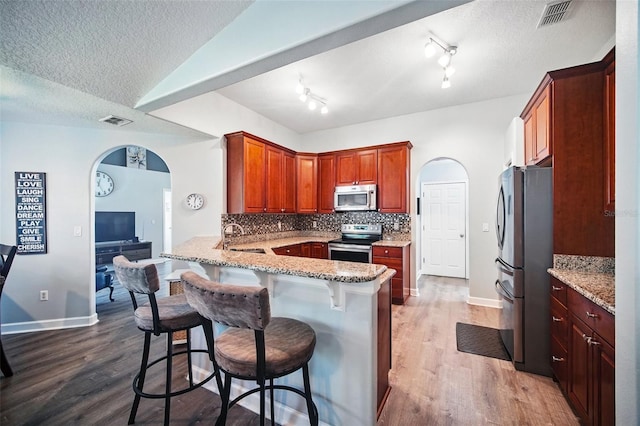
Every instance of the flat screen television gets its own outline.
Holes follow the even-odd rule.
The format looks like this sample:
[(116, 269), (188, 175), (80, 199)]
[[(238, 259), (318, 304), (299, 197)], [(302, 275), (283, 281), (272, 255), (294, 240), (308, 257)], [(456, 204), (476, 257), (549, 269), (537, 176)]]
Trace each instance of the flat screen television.
[(135, 212), (105, 212), (95, 211), (95, 242), (118, 241), (133, 241), (135, 238)]

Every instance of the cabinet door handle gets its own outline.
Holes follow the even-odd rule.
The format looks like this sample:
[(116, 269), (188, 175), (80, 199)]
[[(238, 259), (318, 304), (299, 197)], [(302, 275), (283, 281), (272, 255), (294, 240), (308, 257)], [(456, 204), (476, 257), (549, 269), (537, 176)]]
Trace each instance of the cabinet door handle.
[(552, 320), (555, 322), (562, 322), (563, 320), (563, 318), (558, 318), (554, 316), (552, 316)]
[(589, 345), (595, 345), (593, 346), (600, 345), (601, 343), (597, 341), (592, 338), (590, 338), (588, 342)]
[(552, 362), (564, 362), (565, 360), (565, 358), (560, 357), (552, 356)]
[(599, 315), (597, 314), (592, 313), (588, 311), (587, 310), (586, 315), (588, 318), (592, 318), (594, 319), (599, 317)]
[(591, 339), (591, 337), (586, 335), (586, 334), (583, 333), (582, 336), (583, 340), (587, 342), (588, 344)]
[(555, 291), (560, 291), (564, 289), (561, 287), (557, 287), (552, 285), (552, 290)]

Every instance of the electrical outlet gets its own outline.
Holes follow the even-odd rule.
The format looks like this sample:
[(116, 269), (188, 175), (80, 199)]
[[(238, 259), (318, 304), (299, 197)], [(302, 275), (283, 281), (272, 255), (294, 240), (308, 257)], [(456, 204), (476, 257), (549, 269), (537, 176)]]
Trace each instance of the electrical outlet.
[(312, 224), (313, 229), (314, 228), (317, 228), (317, 221), (314, 220)]
[(78, 225), (79, 226), (74, 226), (73, 233), (74, 236), (77, 237), (81, 237), (82, 235), (82, 227)]
[(399, 224), (398, 222), (394, 222), (393, 227), (394, 230), (398, 231), (400, 228)]
[(277, 222), (278, 230), (281, 230), (282, 228), (282, 223), (279, 221)]
[(48, 290), (41, 290), (40, 293), (40, 301), (48, 301)]

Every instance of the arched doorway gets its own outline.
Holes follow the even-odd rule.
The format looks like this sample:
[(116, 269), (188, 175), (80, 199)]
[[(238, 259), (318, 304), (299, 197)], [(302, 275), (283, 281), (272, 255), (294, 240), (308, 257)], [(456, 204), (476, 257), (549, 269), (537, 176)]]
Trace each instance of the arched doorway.
[[(157, 154), (140, 146), (130, 145), (112, 149), (102, 155), (95, 163), (92, 181), (93, 192), (92, 225), (96, 272), (96, 280), (95, 291), (109, 293), (107, 280), (99, 273), (100, 268), (109, 275), (112, 270), (111, 259), (119, 254), (123, 254), (131, 260), (147, 261), (158, 258), (166, 241), (170, 241), (170, 236), (164, 235), (171, 230), (170, 218), (171, 176), (166, 163)], [(99, 300), (108, 300), (101, 296)]]
[(469, 275), (468, 196), (468, 185), (469, 181), (466, 169), (456, 160), (449, 158), (437, 158), (428, 162), (421, 168), (416, 186), (418, 193), (419, 203), (418, 220), (421, 230), (417, 233), (418, 245), (417, 263), (419, 268), (419, 274), (463, 278), (468, 279)]

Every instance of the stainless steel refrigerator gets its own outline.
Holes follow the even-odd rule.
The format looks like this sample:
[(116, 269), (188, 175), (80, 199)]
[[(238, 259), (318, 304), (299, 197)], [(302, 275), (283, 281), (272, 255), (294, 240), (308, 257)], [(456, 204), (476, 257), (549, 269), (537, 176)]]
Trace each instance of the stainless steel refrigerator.
[(550, 281), (547, 269), (553, 266), (553, 218), (552, 167), (523, 167), (512, 167), (504, 171), (499, 178), (500, 187), (498, 196), (496, 216), (496, 227), (498, 247), (498, 256), (495, 261), (498, 271), (498, 278), (495, 283), (495, 288), (503, 303), (500, 326), (502, 339), (512, 359), (516, 369), (542, 375), (551, 376), (550, 333)]

